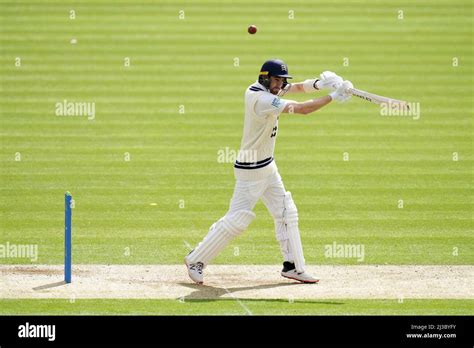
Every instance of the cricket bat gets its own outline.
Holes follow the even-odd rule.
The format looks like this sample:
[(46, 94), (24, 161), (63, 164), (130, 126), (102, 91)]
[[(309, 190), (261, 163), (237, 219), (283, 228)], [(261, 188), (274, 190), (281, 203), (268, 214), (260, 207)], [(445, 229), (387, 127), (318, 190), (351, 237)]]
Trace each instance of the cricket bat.
[(405, 101), (390, 98), (382, 96), (377, 95), (369, 92), (353, 88), (349, 88), (349, 93), (355, 96), (372, 103), (379, 104), (386, 104), (405, 108), (409, 111), (409, 106), (407, 102)]

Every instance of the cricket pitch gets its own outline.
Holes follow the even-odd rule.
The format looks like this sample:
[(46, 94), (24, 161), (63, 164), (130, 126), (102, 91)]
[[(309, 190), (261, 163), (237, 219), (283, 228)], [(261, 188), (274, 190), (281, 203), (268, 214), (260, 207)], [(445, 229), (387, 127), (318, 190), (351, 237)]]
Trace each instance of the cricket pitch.
[(302, 284), (280, 277), (280, 265), (211, 265), (205, 269), (205, 285), (194, 284), (188, 277), (186, 267), (182, 265), (73, 265), (72, 284), (64, 284), (63, 279), (63, 266), (55, 265), (0, 265), (2, 284), (0, 288), (0, 298), (5, 299), (33, 298), (38, 299), (50, 298), (119, 299), (215, 299), (224, 298), (261, 299), (334, 299), (338, 298), (353, 299), (474, 299), (474, 266), (466, 265), (440, 266), (357, 265), (353, 266), (308, 266), (307, 270), (320, 279), (320, 284)]

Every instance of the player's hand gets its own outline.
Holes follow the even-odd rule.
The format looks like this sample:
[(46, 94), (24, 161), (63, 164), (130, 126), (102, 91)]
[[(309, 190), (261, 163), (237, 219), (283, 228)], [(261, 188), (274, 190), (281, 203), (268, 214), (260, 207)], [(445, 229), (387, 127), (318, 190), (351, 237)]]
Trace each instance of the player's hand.
[(333, 100), (334, 100), (340, 103), (344, 103), (348, 101), (351, 98), (352, 94), (351, 95), (348, 89), (353, 88), (353, 84), (349, 81), (345, 80), (336, 90), (329, 94)]
[(320, 74), (320, 79), (316, 82), (316, 86), (319, 90), (324, 89), (336, 90), (343, 83), (343, 79), (339, 76), (333, 72), (329, 71), (324, 71), (324, 72)]

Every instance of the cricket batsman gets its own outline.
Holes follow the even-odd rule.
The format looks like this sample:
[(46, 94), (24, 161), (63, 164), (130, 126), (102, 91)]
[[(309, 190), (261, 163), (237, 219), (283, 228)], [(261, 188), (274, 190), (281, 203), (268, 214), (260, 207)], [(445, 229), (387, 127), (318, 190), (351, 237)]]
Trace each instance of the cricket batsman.
[[(260, 198), (274, 218), (276, 238), (279, 242), (284, 261), (281, 273), (283, 277), (306, 283), (316, 283), (320, 281), (305, 271), (305, 262), (298, 224), (298, 211), (290, 192), (285, 189), (274, 158), (274, 151), (278, 128), (279, 114), (308, 114), (318, 110), (333, 101), (346, 102), (351, 98), (348, 89), (353, 87), (351, 82), (344, 80), (333, 72), (326, 71), (321, 74), (319, 79), (308, 79), (303, 82), (290, 84), (286, 80), (293, 78), (289, 74), (287, 65), (280, 59), (272, 59), (265, 62), (261, 68), (257, 81), (248, 87), (245, 93), (245, 117), (241, 147), (234, 165), (234, 173), (236, 180), (233, 196), (227, 213), (212, 225), (202, 242), (184, 258), (190, 278), (198, 284), (203, 284), (203, 270), (226, 246), (231, 240), (244, 232), (256, 216), (252, 211)], [(302, 102), (279, 98), (287, 93), (310, 93), (324, 89), (331, 91), (328, 95)]]

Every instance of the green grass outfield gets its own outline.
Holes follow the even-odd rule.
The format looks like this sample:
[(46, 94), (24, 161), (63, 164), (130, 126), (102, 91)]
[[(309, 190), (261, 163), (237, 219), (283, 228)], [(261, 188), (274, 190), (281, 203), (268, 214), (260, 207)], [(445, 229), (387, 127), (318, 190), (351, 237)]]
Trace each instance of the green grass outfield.
[(463, 315), (474, 312), (474, 300), (405, 300), (401, 303), (396, 300), (320, 300), (316, 301), (308, 300), (295, 300), (291, 303), (287, 300), (249, 300), (243, 299), (238, 302), (232, 299), (220, 300), (192, 300), (181, 302), (177, 300), (100, 300), (78, 299), (73, 302), (66, 299), (59, 300), (0, 300), (0, 315), (8, 314), (29, 315), (150, 315), (305, 315), (447, 315)]
[[(38, 264), (61, 264), (63, 260), (64, 191), (71, 191), (76, 202), (73, 217), (74, 263), (83, 264), (180, 264), (190, 245), (198, 243), (212, 223), (226, 212), (234, 184), (232, 164), (218, 162), (218, 151), (239, 149), (243, 120), (243, 94), (267, 58), (284, 58), (297, 82), (329, 69), (352, 81), (356, 88), (421, 104), (421, 117), (382, 117), (377, 106), (354, 98), (346, 105), (333, 104), (309, 116), (281, 116), (275, 156), (287, 190), (291, 191), (298, 207), (306, 261), (311, 264), (358, 264), (357, 259), (324, 257), (324, 246), (334, 242), (365, 245), (364, 264), (474, 265), (472, 154), (472, 3), (466, 0), (416, 1), (321, 1), (312, 5), (305, 1), (119, 1), (0, 1), (0, 176), (0, 244), (38, 244)], [(214, 261), (219, 264), (277, 264), (282, 262), (271, 219), (261, 202), (256, 208), (257, 220)], [(342, 306), (296, 303), (292, 307), (276, 302), (254, 301), (255, 313), (368, 313), (398, 313), (405, 310), (396, 303), (349, 300)], [(2, 312), (83, 313), (73, 307), (54, 301), (2, 301)], [(412, 313), (473, 313), (471, 301), (430, 301), (406, 301)], [(85, 313), (149, 313), (144, 302), (83, 301)], [(217, 302), (193, 302), (191, 306), (173, 303), (162, 313), (238, 313), (235, 303), (220, 307)], [(64, 101), (96, 103), (96, 118), (55, 116), (55, 104)], [(29, 264), (29, 259), (1, 258), (1, 264)], [(245, 32), (250, 23), (259, 27), (256, 36)], [(289, 95), (290, 99), (305, 100), (311, 95)], [(124, 67), (124, 57), (130, 57), (131, 67)], [(71, 8), (76, 11), (76, 19), (69, 19)], [(349, 153), (349, 161), (343, 161), (343, 152)], [(184, 10), (185, 19), (179, 19), (179, 10)], [(21, 58), (21, 66), (15, 66), (16, 57)]]

